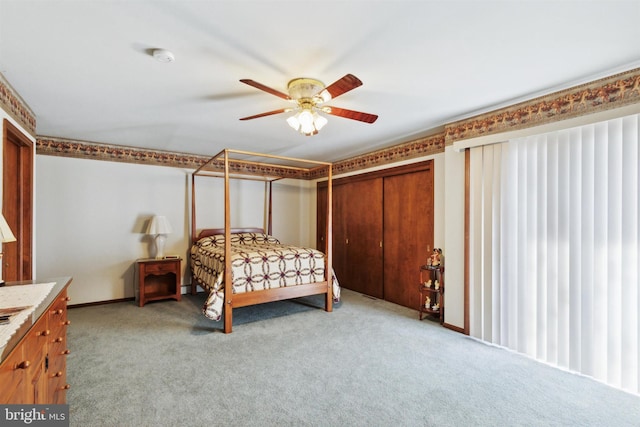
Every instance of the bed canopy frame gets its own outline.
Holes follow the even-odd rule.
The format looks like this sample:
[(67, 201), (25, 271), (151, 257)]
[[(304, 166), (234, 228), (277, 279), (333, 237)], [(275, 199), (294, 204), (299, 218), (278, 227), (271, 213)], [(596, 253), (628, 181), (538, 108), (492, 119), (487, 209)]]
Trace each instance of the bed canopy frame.
[[(228, 149), (224, 150), (212, 157), (192, 174), (192, 204), (191, 215), (192, 231), (191, 235), (192, 245), (200, 238), (223, 231), (225, 236), (224, 251), (225, 256), (224, 279), (224, 304), (223, 327), (225, 333), (232, 333), (233, 309), (257, 304), (318, 294), (325, 294), (325, 311), (331, 312), (333, 299), (332, 280), (332, 163)], [(314, 283), (234, 294), (230, 278), (232, 269), (231, 244), (231, 234), (241, 232), (254, 232), (263, 230), (256, 228), (231, 228), (230, 183), (231, 179), (240, 179), (262, 181), (268, 184), (268, 207), (267, 234), (272, 235), (272, 182), (284, 179), (313, 179), (325, 176), (328, 180), (326, 223), (325, 262), (324, 281)], [(196, 180), (198, 176), (224, 178), (224, 229), (204, 229), (198, 232), (196, 222)], [(192, 277), (192, 294), (197, 292), (197, 282)]]

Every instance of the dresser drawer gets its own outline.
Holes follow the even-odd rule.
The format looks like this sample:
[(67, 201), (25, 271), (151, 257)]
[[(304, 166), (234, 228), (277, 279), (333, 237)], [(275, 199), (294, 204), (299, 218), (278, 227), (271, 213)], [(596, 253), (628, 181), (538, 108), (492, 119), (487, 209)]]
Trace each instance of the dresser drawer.
[(51, 331), (48, 327), (48, 324), (46, 316), (42, 316), (36, 323), (25, 337), (24, 345), (26, 354), (29, 355), (30, 361), (32, 365), (41, 361), (43, 361), (47, 350), (47, 343), (51, 335)]
[(24, 403), (25, 395), (25, 387), (20, 385), (26, 381), (26, 369), (30, 366), (30, 362), (25, 359), (24, 351), (24, 347), (18, 346), (0, 366), (0, 396), (0, 402), (3, 404), (11, 404)]
[(171, 273), (176, 273), (176, 262), (163, 262), (161, 263), (150, 263), (143, 266), (145, 274), (155, 274), (157, 275)]

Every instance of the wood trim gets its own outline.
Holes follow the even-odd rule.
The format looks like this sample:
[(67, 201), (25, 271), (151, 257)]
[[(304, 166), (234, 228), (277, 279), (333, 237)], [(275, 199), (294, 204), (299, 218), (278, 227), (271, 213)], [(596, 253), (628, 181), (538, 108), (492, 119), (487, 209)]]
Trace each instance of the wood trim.
[[(410, 173), (428, 170), (433, 168), (433, 159), (424, 161), (390, 168), (382, 169), (370, 172), (341, 178), (333, 179), (332, 182), (334, 186), (372, 179), (388, 177), (398, 175), (402, 175)], [(322, 188), (327, 187), (328, 180), (318, 182), (318, 188)]]
[(470, 248), (469, 244), (470, 234), (470, 149), (465, 149), (465, 185), (464, 218), (464, 326), (463, 333), (469, 335), (470, 331), (469, 316), (469, 294), (470, 256)]
[(195, 175), (192, 174), (191, 179), (191, 245), (197, 240), (196, 229), (196, 216), (195, 209), (196, 203), (195, 180)]
[(78, 308), (96, 306), (108, 304), (135, 301), (135, 297), (126, 297), (128, 298), (124, 298), (108, 300), (94, 302), (82, 303), (70, 305), (68, 305), (68, 308)]
[(446, 328), (454, 331), (460, 333), (467, 334), (469, 333), (465, 332), (465, 329), (445, 322), (441, 325)]
[(327, 171), (327, 187), (326, 210), (327, 221), (325, 225), (326, 226), (325, 251), (326, 259), (325, 278), (327, 289), (326, 294), (325, 305), (326, 311), (331, 312), (333, 308), (333, 288), (332, 284), (333, 278), (333, 254), (332, 250), (333, 246), (332, 232), (333, 203), (333, 194), (332, 190), (333, 186), (333, 182), (332, 167), (330, 166)]
[[(262, 290), (234, 294), (232, 304), (234, 308), (249, 306), (269, 302), (301, 297), (311, 295), (326, 294), (328, 289), (327, 282), (316, 282), (308, 284)], [(226, 304), (225, 309), (229, 306)]]
[(272, 194), (273, 192), (272, 181), (268, 181), (268, 211), (267, 215), (268, 219), (267, 220), (267, 234), (272, 235), (272, 226), (273, 222), (272, 215), (273, 215), (272, 210)]
[[(4, 118), (3, 123), (3, 179), (2, 212), (17, 239), (11, 246), (3, 247), (5, 266), (8, 261), (16, 264), (6, 272), (14, 274), (4, 274), (6, 281), (15, 281), (30, 280), (33, 273), (33, 179), (34, 157), (33, 142), (19, 129), (8, 120)], [(8, 148), (12, 144), (17, 151), (12, 153), (16, 154), (15, 162), (9, 162)]]

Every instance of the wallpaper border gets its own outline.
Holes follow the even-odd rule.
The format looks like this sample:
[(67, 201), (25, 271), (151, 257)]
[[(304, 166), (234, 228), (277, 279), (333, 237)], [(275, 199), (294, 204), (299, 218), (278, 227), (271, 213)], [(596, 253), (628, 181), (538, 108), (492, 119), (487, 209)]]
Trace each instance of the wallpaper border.
[(1, 72), (0, 75), (0, 106), (19, 124), (32, 136), (36, 138), (36, 119), (34, 114), (28, 106), (22, 99), (5, 78)]
[[(444, 152), (445, 147), (461, 140), (487, 135), (522, 129), (621, 107), (631, 104), (640, 103), (640, 68), (634, 69), (499, 109), (454, 122), (445, 125), (443, 132), (370, 152), (333, 163), (332, 174), (337, 175), (395, 163), (402, 161)], [(42, 136), (38, 136), (36, 143), (36, 154), (155, 165), (196, 169), (207, 161), (209, 157), (181, 153), (161, 151)], [(322, 172), (307, 174), (298, 178), (313, 179), (322, 178)], [(274, 173), (273, 168), (269, 168), (267, 173)]]
[(445, 125), (445, 142), (447, 146), (461, 140), (482, 136), (523, 129), (621, 107), (640, 102), (640, 68), (631, 70), (529, 100), (503, 108)]

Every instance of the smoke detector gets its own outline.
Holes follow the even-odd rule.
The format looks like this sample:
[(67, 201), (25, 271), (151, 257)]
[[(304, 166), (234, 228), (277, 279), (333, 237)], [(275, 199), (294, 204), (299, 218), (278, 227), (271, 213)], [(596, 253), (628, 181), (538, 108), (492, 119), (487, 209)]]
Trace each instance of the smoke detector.
[(174, 62), (175, 58), (173, 53), (167, 50), (163, 49), (154, 49), (152, 53), (154, 58), (160, 62), (167, 63), (169, 63)]

